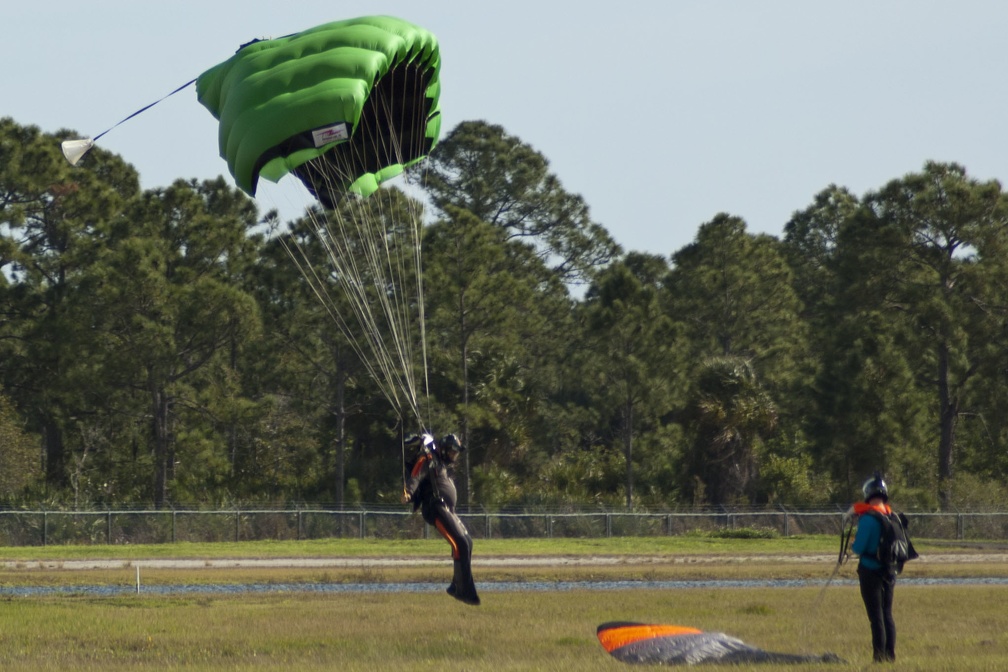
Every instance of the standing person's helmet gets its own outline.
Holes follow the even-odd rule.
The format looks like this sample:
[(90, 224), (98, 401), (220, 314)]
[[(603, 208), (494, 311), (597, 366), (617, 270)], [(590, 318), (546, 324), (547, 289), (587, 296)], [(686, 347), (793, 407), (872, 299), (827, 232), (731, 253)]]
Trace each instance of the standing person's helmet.
[(888, 502), (888, 493), (887, 486), (880, 473), (875, 471), (874, 476), (865, 482), (862, 489), (864, 500), (866, 503), (871, 499), (878, 496), (882, 498), (884, 502)]

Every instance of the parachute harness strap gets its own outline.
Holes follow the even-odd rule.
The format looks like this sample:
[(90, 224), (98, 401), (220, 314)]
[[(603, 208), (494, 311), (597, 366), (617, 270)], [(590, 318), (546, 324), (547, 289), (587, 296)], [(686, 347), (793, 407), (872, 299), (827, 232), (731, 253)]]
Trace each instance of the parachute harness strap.
[(440, 455), (434, 450), (430, 450), (430, 459), (428, 465), (428, 471), (427, 478), (430, 480), (433, 496), (435, 500), (444, 503), (443, 497), (442, 497), (438, 486), (437, 471), (440, 464)]

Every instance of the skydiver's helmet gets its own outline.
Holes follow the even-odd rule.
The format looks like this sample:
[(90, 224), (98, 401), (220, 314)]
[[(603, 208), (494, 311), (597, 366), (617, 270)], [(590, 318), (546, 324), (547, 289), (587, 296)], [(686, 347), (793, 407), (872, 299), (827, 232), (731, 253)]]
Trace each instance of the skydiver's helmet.
[(884, 502), (888, 502), (888, 493), (887, 486), (880, 473), (876, 472), (873, 477), (865, 482), (862, 489), (865, 503), (875, 497), (881, 497)]
[(445, 460), (452, 463), (464, 449), (458, 437), (454, 434), (447, 434), (438, 441), (439, 448)]

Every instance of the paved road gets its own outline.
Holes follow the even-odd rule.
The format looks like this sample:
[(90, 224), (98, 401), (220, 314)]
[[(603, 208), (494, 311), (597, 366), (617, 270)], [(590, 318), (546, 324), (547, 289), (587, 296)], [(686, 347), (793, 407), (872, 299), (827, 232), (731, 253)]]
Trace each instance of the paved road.
[[(394, 557), (233, 558), (203, 559), (169, 558), (147, 559), (83, 559), (73, 560), (5, 561), (0, 566), (6, 569), (55, 569), (76, 570), (130, 568), (185, 569), (232, 568), (383, 568), (439, 566), (451, 563), (447, 555), (443, 557)], [(836, 554), (802, 555), (678, 556), (507, 556), (473, 557), (473, 567), (645, 566), (650, 565), (698, 565), (714, 563), (745, 564), (816, 564), (831, 565), (836, 562)], [(1008, 553), (986, 553), (982, 554), (927, 554), (914, 562), (923, 564), (974, 563), (1008, 563)]]

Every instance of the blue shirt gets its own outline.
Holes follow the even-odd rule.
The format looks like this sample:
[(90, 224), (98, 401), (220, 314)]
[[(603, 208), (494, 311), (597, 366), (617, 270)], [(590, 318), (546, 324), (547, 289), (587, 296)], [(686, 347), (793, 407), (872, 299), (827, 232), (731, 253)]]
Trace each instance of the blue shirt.
[(856, 534), (851, 550), (860, 557), (859, 563), (872, 571), (882, 569), (882, 565), (875, 559), (881, 537), (882, 530), (880, 521), (873, 515), (868, 512), (859, 516)]

